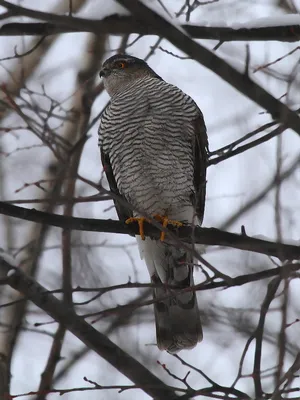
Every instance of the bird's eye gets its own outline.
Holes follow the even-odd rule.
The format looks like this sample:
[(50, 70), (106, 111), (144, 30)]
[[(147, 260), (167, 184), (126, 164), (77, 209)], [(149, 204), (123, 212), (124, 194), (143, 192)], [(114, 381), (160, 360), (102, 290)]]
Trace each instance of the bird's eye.
[(126, 63), (124, 62), (119, 62), (117, 65), (118, 68), (123, 69), (126, 67)]

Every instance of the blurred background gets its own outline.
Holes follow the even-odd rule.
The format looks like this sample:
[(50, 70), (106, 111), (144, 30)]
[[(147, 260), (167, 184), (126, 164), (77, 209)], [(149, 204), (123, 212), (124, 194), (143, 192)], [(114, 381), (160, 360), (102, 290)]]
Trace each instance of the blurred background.
[[(225, 152), (213, 153), (263, 126), (254, 139), (264, 136), (277, 126), (270, 114), (211, 71), (158, 35), (110, 34), (106, 34), (96, 35), (84, 32), (55, 34), (47, 36), (14, 35), (0, 36), (0, 198), (13, 204), (49, 212), (86, 218), (117, 219), (113, 203), (100, 188), (109, 189), (101, 167), (97, 132), (101, 113), (109, 100), (99, 77), (99, 70), (104, 60), (117, 52), (124, 52), (144, 59), (165, 80), (177, 86), (193, 98), (204, 113), (212, 158)], [(64, 230), (0, 215), (0, 246), (15, 256), (25, 271), (50, 290), (65, 288), (64, 301), (79, 304), (76, 308), (79, 314), (94, 313), (132, 302), (136, 304), (151, 298), (151, 290), (147, 288), (130, 288), (110, 291), (91, 301), (96, 292), (72, 292), (69, 287), (100, 288), (131, 282), (149, 283), (148, 269), (140, 259), (135, 238), (124, 235)], [(203, 225), (239, 233), (243, 224), (248, 235), (286, 243), (299, 244), (300, 195), (299, 186), (299, 134), (287, 128), (282, 134), (209, 167), (208, 174), (206, 210)], [(130, 381), (43, 312), (31, 304), (20, 300), (20, 294), (1, 285), (0, 332), (0, 353), (9, 360), (6, 373), (11, 377), (10, 393), (14, 395), (42, 390), (41, 375), (46, 369), (53, 343), (58, 343), (57, 357), (48, 381), (49, 386), (61, 389), (88, 386), (83, 377), (102, 385), (129, 385)], [(236, 388), (255, 398), (253, 370), (255, 340), (249, 345), (240, 374), (241, 358), (247, 342), (256, 329), (269, 280), (264, 279), (238, 287), (199, 291), (198, 300), (204, 331), (204, 340), (193, 350), (179, 353), (183, 360), (202, 371), (217, 384)], [(239, 71), (247, 70), (251, 79), (293, 110), (298, 110), (300, 102), (300, 71), (298, 42), (268, 41), (227, 41), (195, 39)], [(169, 385), (185, 387), (184, 383), (173, 378), (159, 363), (164, 364), (176, 376), (182, 378), (191, 370), (187, 381), (195, 390), (210, 386), (205, 377), (170, 354), (159, 351), (156, 345), (153, 305), (105, 313), (93, 325)], [(287, 15), (300, 13), (300, 3), (296, 0), (213, 0), (209, 1), (149, 0), (145, 4), (176, 25), (188, 23), (203, 26), (231, 27), (284, 23)], [(273, 394), (283, 375), (294, 362), (299, 350), (299, 284), (297, 273), (283, 278), (268, 311), (262, 335), (261, 376), (264, 393)], [(53, 14), (100, 20), (114, 14), (128, 16), (129, 12), (113, 0), (65, 0), (55, 1), (23, 0), (9, 3)], [(218, 270), (232, 277), (256, 272), (280, 265), (278, 259), (225, 247), (208, 246), (203, 257)], [(133, 399), (149, 399), (148, 395), (141, 389), (119, 393), (113, 390), (65, 393), (65, 399)], [(1, 24), (39, 22), (22, 15), (4, 15), (8, 11), (0, 1)], [(27, 396), (23, 398), (56, 399), (59, 393)], [(198, 267), (195, 272), (196, 283), (205, 281), (206, 277)], [(290, 391), (278, 398), (300, 398), (299, 392)], [(299, 377), (293, 377), (286, 389), (299, 385)], [(220, 398), (235, 398), (219, 393)]]

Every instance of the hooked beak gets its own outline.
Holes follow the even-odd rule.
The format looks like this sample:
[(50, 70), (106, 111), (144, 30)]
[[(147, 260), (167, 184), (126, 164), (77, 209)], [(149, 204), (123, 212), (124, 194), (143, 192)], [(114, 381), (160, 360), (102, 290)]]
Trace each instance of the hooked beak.
[(104, 77), (108, 75), (109, 73), (109, 69), (105, 67), (100, 70), (100, 75), (99, 73), (100, 77)]

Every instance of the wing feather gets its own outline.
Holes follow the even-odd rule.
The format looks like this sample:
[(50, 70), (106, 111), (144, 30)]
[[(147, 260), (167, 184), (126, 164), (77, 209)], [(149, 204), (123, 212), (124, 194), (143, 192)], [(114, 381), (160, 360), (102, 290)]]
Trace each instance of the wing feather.
[(201, 225), (203, 218), (205, 205), (206, 185), (206, 174), (208, 162), (208, 140), (206, 128), (203, 116), (199, 109), (200, 114), (198, 118), (194, 121), (195, 135), (194, 158), (194, 182), (195, 192), (192, 199), (193, 205), (195, 208), (197, 216)]
[(110, 188), (111, 193), (112, 191), (113, 199), (114, 203), (119, 220), (125, 222), (128, 218), (132, 217), (132, 210), (126, 207), (127, 202), (123, 196), (119, 192), (116, 181), (114, 176), (112, 167), (110, 162), (109, 155), (103, 152), (102, 147), (100, 150), (102, 163)]

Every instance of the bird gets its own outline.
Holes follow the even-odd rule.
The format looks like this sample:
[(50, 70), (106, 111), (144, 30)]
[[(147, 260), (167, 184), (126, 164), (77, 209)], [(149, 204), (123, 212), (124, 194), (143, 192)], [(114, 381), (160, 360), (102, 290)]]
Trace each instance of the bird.
[(127, 54), (115, 54), (103, 63), (100, 73), (110, 101), (102, 114), (99, 129), (99, 143), (102, 163), (113, 197), (119, 220), (128, 223), (139, 223), (139, 233), (136, 237), (141, 257), (147, 265), (153, 287), (154, 309), (157, 345), (160, 350), (165, 350), (172, 354), (184, 349), (193, 349), (203, 338), (202, 326), (195, 291), (187, 289), (194, 285), (193, 271), (195, 262), (191, 249), (186, 246), (178, 246), (178, 243), (166, 240), (164, 231), (159, 238), (145, 237), (143, 227), (144, 221), (155, 221), (163, 226), (188, 224), (201, 225), (204, 213), (206, 188), (206, 172), (208, 161), (208, 139), (203, 114), (193, 99), (178, 88), (162, 79), (144, 60)]

